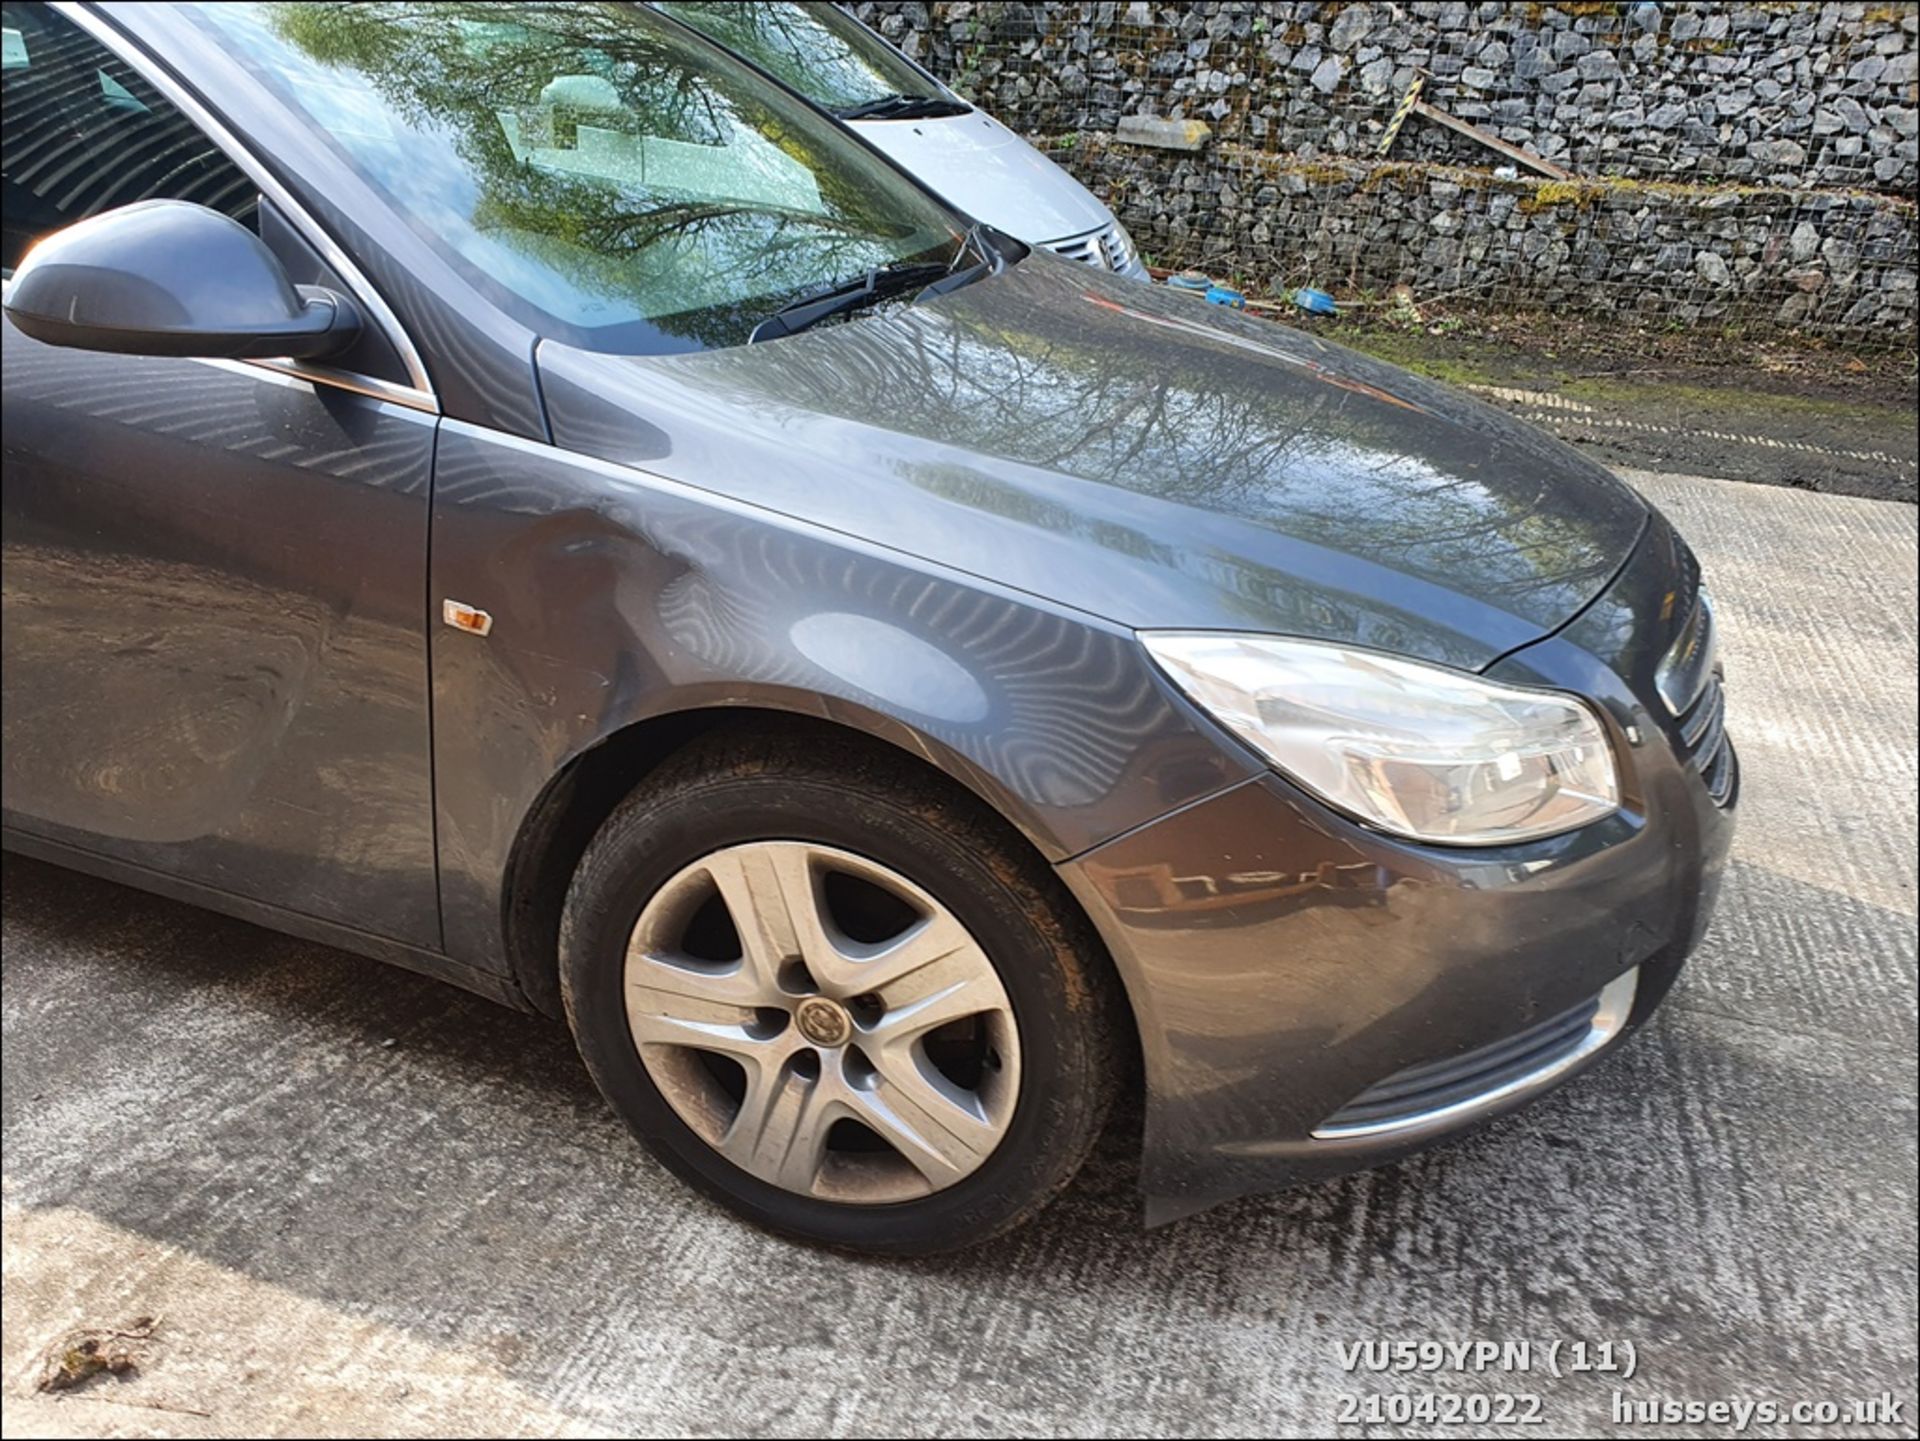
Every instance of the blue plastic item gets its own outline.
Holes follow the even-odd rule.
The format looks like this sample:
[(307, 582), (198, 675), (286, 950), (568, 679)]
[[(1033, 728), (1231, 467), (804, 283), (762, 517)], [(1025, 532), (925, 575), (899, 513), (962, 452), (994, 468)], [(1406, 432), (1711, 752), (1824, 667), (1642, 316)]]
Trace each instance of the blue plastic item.
[(1333, 315), (1338, 313), (1335, 299), (1326, 292), (1314, 289), (1302, 288), (1292, 291), (1292, 299), (1297, 307), (1314, 314)]
[(1199, 294), (1209, 303), (1240, 309), (1246, 308), (1246, 300), (1242, 293), (1232, 288), (1216, 283), (1203, 273), (1196, 271), (1186, 271), (1168, 277), (1165, 282), (1171, 288)]

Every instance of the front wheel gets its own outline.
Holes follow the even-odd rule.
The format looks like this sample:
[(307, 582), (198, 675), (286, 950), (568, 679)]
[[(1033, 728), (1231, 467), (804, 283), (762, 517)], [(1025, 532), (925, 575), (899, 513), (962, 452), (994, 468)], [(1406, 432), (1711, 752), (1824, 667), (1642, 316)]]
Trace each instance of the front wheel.
[(704, 741), (669, 762), (616, 810), (584, 854), (566, 902), (561, 961), (568, 1015), (589, 1070), (611, 1103), (666, 1166), (755, 1222), (816, 1242), (899, 1255), (951, 1249), (1001, 1233), (1033, 1214), (1073, 1177), (1096, 1136), (1112, 1093), (1112, 996), (1098, 948), (1053, 873), (977, 803), (889, 757), (843, 748), (734, 737)]

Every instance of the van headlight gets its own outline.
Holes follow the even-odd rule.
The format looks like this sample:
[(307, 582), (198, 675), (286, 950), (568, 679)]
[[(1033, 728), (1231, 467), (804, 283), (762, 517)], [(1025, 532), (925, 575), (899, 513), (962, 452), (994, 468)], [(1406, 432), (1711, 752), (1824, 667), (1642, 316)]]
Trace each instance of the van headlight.
[(1262, 754), (1274, 767), (1331, 805), (1377, 828), (1403, 837), (1445, 844), (1484, 846), (1517, 842), (1564, 832), (1610, 815), (1620, 804), (1615, 755), (1600, 717), (1587, 703), (1566, 693), (1494, 683), (1460, 671), (1331, 644), (1230, 633), (1145, 632), (1140, 637), (1155, 660), (1191, 700)]

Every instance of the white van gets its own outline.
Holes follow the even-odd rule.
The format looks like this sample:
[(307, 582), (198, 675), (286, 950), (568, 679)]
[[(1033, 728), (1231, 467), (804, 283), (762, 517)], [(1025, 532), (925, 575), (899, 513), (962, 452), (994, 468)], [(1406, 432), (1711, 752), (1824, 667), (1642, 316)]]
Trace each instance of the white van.
[(836, 5), (815, 0), (655, 0), (656, 7), (738, 54), (821, 106), (965, 213), (1027, 243), (1129, 276), (1148, 279), (1148, 271), (1124, 226), (1090, 191), (1010, 130), (963, 99)]

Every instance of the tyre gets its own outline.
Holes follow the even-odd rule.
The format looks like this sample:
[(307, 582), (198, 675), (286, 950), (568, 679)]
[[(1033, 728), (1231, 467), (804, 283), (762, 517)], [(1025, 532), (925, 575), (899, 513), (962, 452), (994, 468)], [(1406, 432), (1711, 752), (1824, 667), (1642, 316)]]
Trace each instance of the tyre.
[(984, 805), (902, 760), (858, 745), (734, 734), (700, 740), (664, 764), (614, 811), (584, 853), (567, 896), (561, 931), (561, 981), (568, 1018), (590, 1073), (609, 1102), (666, 1167), (753, 1222), (815, 1243), (879, 1253), (916, 1254), (959, 1248), (1007, 1231), (1035, 1213), (1072, 1179), (1096, 1138), (1115, 1087), (1115, 989), (1097, 941), (1052, 871)]

